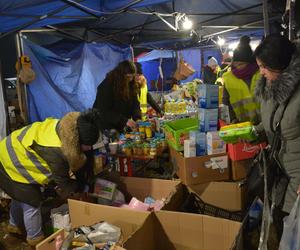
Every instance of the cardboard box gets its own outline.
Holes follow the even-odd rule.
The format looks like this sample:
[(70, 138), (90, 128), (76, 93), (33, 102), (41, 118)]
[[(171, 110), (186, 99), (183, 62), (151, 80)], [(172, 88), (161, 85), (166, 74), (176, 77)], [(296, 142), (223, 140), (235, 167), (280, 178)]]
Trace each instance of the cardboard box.
[[(232, 245), (241, 225), (241, 223), (223, 219), (202, 215), (163, 211), (152, 213), (152, 219), (148, 218), (140, 229), (127, 241), (125, 245), (127, 250), (175, 250), (173, 249), (182, 250), (228, 250)], [(139, 247), (143, 241), (144, 243), (143, 247), (139, 249)]]
[[(150, 214), (149, 212), (137, 211), (124, 208), (120, 208), (104, 206), (98, 204), (94, 204), (90, 203), (73, 200), (68, 200), (70, 216), (72, 227), (77, 227), (83, 225), (91, 225), (101, 221), (105, 221), (121, 228), (122, 234), (121, 238), (125, 249), (129, 249), (126, 246), (126, 242), (144, 223)], [(137, 247), (139, 247), (139, 249), (143, 249), (143, 244), (147, 244), (146, 238), (144, 242), (137, 243)]]
[(203, 184), (191, 185), (188, 186), (189, 190), (199, 196), (204, 202), (215, 206), (224, 209), (231, 211), (240, 211), (244, 208), (245, 196), (245, 187), (239, 182), (211, 182)]
[[(125, 209), (115, 208), (73, 200), (69, 200), (69, 205), (70, 215), (73, 227), (77, 227), (83, 225), (90, 225), (103, 220), (118, 226), (122, 229), (122, 237), (123, 247), (128, 250), (172, 250), (176, 249), (181, 250), (226, 250), (230, 248), (240, 228), (241, 223), (219, 218), (212, 217), (203, 215), (164, 211), (150, 213)], [(38, 244), (41, 247), (36, 250), (51, 250), (56, 248), (45, 248), (48, 246)], [(55, 240), (51, 241), (51, 239), (55, 239), (55, 234), (43, 242), (55, 242)]]
[(231, 161), (231, 179), (234, 180), (241, 180), (245, 178), (246, 178), (248, 171), (249, 168), (253, 160), (254, 159), (248, 159), (244, 160), (236, 161)]
[(181, 181), (175, 180), (168, 180), (147, 178), (129, 177), (121, 177), (121, 181), (123, 182), (128, 193), (140, 200), (143, 201), (146, 197), (150, 196), (157, 200), (164, 198), (166, 199), (166, 203), (162, 210), (166, 210), (177, 211), (180, 207), (184, 200), (186, 192), (183, 185)]
[(62, 229), (59, 230), (51, 235), (41, 242), (36, 246), (36, 250), (56, 250), (56, 246), (57, 237), (59, 237), (60, 236), (62, 240), (65, 238), (66, 232)]
[(183, 155), (173, 149), (170, 149), (170, 153), (171, 161), (179, 178), (181, 179), (184, 184), (196, 184), (219, 180), (229, 180), (228, 159), (227, 154), (221, 154), (206, 156), (194, 157), (188, 158), (184, 158)]

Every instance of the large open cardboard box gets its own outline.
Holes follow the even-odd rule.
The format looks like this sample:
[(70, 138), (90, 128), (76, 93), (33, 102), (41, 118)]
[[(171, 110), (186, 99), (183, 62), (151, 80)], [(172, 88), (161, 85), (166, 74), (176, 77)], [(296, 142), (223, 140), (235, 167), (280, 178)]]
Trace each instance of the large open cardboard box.
[[(68, 200), (70, 217), (71, 223), (73, 228), (84, 225), (91, 225), (101, 221), (105, 221), (117, 226), (121, 228), (122, 232), (122, 239), (121, 239), (123, 243), (127, 241), (144, 223), (147, 218), (150, 214), (149, 212), (137, 211), (124, 208), (119, 208), (106, 206), (85, 202), (74, 200)], [(62, 229), (56, 233), (50, 236), (36, 247), (37, 250), (55, 250), (55, 245), (57, 233), (63, 236)]]
[[(241, 225), (240, 223), (224, 219), (207, 216), (203, 215), (174, 212), (164, 211), (160, 211), (154, 213), (147, 219), (143, 225), (132, 237), (128, 239), (125, 245), (127, 250), (209, 250), (228, 250), (232, 245)], [(143, 248), (138, 248), (140, 247), (144, 241)]]
[[(225, 250), (230, 249), (238, 232), (241, 225), (240, 223), (224, 219), (202, 215), (165, 211), (161, 211), (153, 213), (110, 207), (73, 200), (68, 200), (72, 227), (77, 227), (83, 225), (91, 225), (100, 221), (106, 221), (122, 228), (122, 237), (123, 247), (128, 250), (216, 250)], [(63, 235), (63, 231), (61, 230), (54, 234), (38, 245), (37, 250), (55, 250), (55, 237), (59, 234)]]
[[(196, 184), (220, 180), (229, 180), (228, 158), (226, 153), (222, 154), (211, 155), (195, 157), (186, 158), (181, 154), (174, 149), (170, 148), (170, 153), (171, 161), (173, 164), (177, 174), (184, 184)], [(217, 162), (223, 169), (218, 168), (214, 169), (211, 167), (206, 167), (211, 165), (212, 161)]]
[(209, 183), (190, 185), (188, 187), (190, 191), (198, 195), (204, 202), (215, 206), (224, 209), (231, 211), (240, 211), (244, 208), (245, 198), (245, 186), (240, 182), (209, 182)]
[(184, 200), (186, 193), (183, 185), (181, 181), (175, 180), (168, 180), (147, 178), (127, 177), (122, 177), (121, 180), (125, 187), (128, 193), (140, 200), (143, 201), (146, 197), (150, 196), (153, 198), (158, 200), (164, 198), (166, 199), (166, 203), (162, 210), (166, 210), (177, 211)]

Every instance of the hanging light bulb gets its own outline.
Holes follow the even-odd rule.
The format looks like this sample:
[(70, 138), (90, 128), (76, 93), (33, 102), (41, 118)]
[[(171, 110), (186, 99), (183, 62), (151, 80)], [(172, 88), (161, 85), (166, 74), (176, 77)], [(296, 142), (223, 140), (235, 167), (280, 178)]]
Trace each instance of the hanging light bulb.
[(228, 55), (231, 57), (233, 57), (233, 51), (232, 50), (228, 52)]
[(219, 46), (223, 46), (225, 43), (225, 39), (224, 38), (218, 37), (218, 39), (217, 43)]
[(189, 20), (189, 18), (185, 16), (184, 19), (183, 24), (182, 25), (183, 29), (188, 30), (192, 28), (193, 24), (191, 20)]

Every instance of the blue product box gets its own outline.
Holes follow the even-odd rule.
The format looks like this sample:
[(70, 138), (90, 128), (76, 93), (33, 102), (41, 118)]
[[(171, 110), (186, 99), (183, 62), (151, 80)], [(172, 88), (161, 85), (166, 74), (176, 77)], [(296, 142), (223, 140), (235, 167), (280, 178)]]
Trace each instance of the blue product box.
[(198, 113), (199, 123), (199, 128), (200, 132), (217, 131), (218, 125), (218, 109), (204, 109), (200, 108)]
[(219, 87), (218, 85), (206, 84), (200, 84), (198, 88), (198, 104), (199, 108), (218, 108), (219, 102)]
[(207, 146), (206, 145), (206, 134), (199, 131), (191, 131), (190, 130), (189, 135), (190, 140), (194, 140), (196, 145), (196, 156), (202, 156), (207, 154), (206, 151)]

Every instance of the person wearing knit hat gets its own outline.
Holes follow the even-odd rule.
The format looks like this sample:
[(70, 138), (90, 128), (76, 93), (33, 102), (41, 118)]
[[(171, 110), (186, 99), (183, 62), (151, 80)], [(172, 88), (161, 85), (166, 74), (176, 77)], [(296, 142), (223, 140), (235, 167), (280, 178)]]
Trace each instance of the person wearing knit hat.
[[(272, 191), (272, 209), (273, 225), (276, 230), (278, 242), (283, 243), (279, 240), (284, 238), (283, 242), (288, 244), (289, 238), (281, 235), (283, 232), (287, 233), (290, 231), (285, 231), (287, 226), (284, 221), (293, 209), (294, 205), (300, 194), (300, 156), (299, 152), (300, 144), (300, 128), (299, 130), (300, 119), (300, 45), (297, 41), (292, 43), (287, 37), (279, 34), (272, 34), (263, 39), (254, 52), (262, 77), (257, 83), (255, 93), (260, 102), (262, 119), (261, 123), (253, 129), (254, 134), (260, 139), (264, 138), (268, 145), (272, 143), (276, 133), (278, 133), (280, 149), (274, 155), (276, 162), (280, 163), (281, 175), (274, 178), (278, 180), (273, 184), (276, 188), (269, 186)], [(280, 244), (279, 248), (275, 246), (271, 249), (289, 249), (284, 247), (285, 244)], [(272, 167), (272, 171), (276, 172), (276, 168)], [(299, 244), (296, 242), (297, 246), (299, 250)], [(256, 193), (251, 195), (257, 195)]]
[[(4, 239), (7, 244), (13, 243), (15, 239), (14, 234), (21, 235), (26, 235), (28, 244), (33, 247), (43, 240), (44, 236), (42, 229), (41, 208), (43, 197), (40, 187), (46, 187), (50, 184), (55, 187), (55, 190), (60, 197), (64, 199), (71, 197), (75, 198), (80, 192), (84, 191), (86, 180), (82, 178), (84, 171), (90, 171), (91, 166), (87, 166), (88, 153), (84, 152), (92, 149), (92, 145), (96, 143), (100, 135), (100, 128), (96, 125), (101, 123), (101, 117), (97, 110), (88, 110), (84, 112), (70, 112), (60, 119), (48, 118), (41, 122), (35, 122), (21, 129), (14, 131), (0, 142), (0, 188), (12, 198), (10, 210), (10, 218), (7, 230), (9, 233), (5, 235)], [(70, 178), (70, 172), (73, 172), (76, 178)]]
[(260, 121), (260, 112), (259, 105), (255, 98), (254, 94), (254, 90), (257, 82), (260, 77), (260, 74), (254, 57), (253, 52), (250, 46), (250, 39), (247, 35), (240, 38), (239, 43), (237, 47), (234, 51), (231, 66), (231, 71), (224, 73), (222, 77), (224, 85), (223, 98), (223, 104), (229, 106), (230, 119), (232, 123), (250, 121), (256, 124)]
[(147, 108), (147, 104), (149, 104), (156, 112), (159, 116), (163, 116), (163, 111), (155, 101), (152, 96), (148, 91), (147, 81), (144, 75), (143, 76), (142, 66), (140, 63), (136, 62), (135, 65), (137, 70), (135, 78), (136, 83), (137, 82), (139, 90), (138, 97), (139, 103), (140, 101), (140, 106), (142, 114), (142, 119), (145, 120), (146, 118)]
[(206, 84), (215, 84), (216, 82), (219, 69), (220, 69), (217, 61), (214, 57), (210, 56), (209, 58), (208, 56), (208, 62), (206, 66), (204, 67), (203, 74), (203, 82)]

